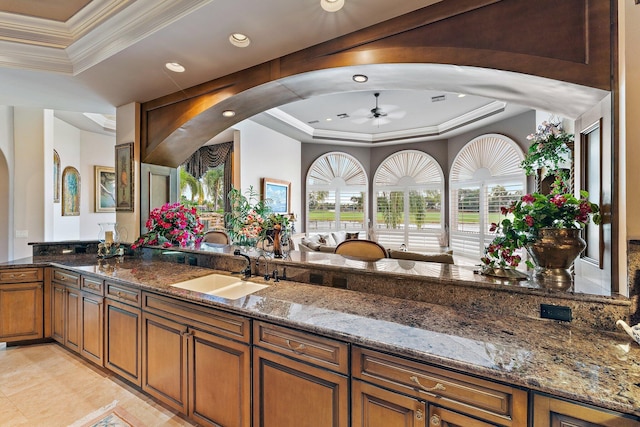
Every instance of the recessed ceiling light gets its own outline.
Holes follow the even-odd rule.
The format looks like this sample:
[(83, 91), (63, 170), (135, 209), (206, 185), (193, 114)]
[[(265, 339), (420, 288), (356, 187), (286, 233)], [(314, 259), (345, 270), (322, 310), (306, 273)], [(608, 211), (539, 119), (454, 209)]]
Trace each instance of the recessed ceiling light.
[(325, 11), (330, 12), (335, 12), (341, 9), (344, 5), (345, 0), (321, 0), (320, 2), (321, 6)]
[(352, 79), (356, 82), (361, 83), (367, 82), (368, 81), (368, 77), (366, 75), (360, 74), (355, 74), (357, 75), (353, 75)]
[(185, 67), (180, 64), (176, 62), (167, 62), (165, 65), (165, 67), (171, 71), (178, 73), (181, 73), (185, 71)]
[(324, 120), (328, 121), (332, 121), (332, 118), (327, 118)]
[(229, 40), (231, 44), (237, 47), (245, 47), (249, 46), (250, 42), (250, 41), (249, 37), (244, 34), (240, 33), (234, 33), (229, 36)]
[(458, 94), (458, 97), (461, 98), (467, 96), (464, 94)]
[(234, 117), (236, 113), (232, 110), (226, 110), (222, 112), (223, 117)]

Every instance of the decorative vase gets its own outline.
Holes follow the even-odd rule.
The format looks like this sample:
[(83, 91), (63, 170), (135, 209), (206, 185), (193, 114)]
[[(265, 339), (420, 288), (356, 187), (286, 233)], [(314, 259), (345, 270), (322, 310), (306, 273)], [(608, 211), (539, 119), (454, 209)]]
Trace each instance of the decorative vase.
[(273, 229), (273, 250), (274, 258), (282, 258), (283, 252), (282, 254), (281, 235), (281, 228), (282, 228), (280, 224), (276, 224)]
[(563, 228), (542, 228), (539, 232), (538, 240), (528, 245), (527, 249), (533, 260), (535, 267), (533, 278), (540, 286), (547, 289), (566, 290), (570, 288), (572, 284), (572, 276), (569, 269), (577, 257), (586, 247), (586, 243), (581, 236), (581, 229)]

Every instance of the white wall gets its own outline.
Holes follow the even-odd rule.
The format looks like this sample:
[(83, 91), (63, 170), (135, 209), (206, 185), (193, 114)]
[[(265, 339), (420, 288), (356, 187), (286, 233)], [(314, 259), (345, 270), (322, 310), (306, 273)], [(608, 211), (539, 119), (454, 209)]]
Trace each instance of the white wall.
[[(92, 177), (88, 176), (82, 172), (81, 161), (81, 152), (80, 148), (81, 144), (79, 129), (59, 119), (53, 118), (53, 129), (51, 129), (53, 140), (53, 147), (58, 153), (60, 157), (61, 185), (63, 185), (63, 178), (64, 170), (68, 167), (73, 167), (77, 169), (80, 174), (80, 214), (85, 216), (88, 212), (85, 208), (84, 204), (87, 197), (87, 188), (91, 183)], [(44, 202), (51, 211), (53, 222), (53, 229), (51, 235), (51, 241), (80, 240), (80, 216), (62, 216), (62, 207), (63, 191), (61, 190), (60, 203), (53, 203), (51, 198), (47, 198)], [(44, 157), (48, 159), (53, 157), (51, 152), (51, 156), (45, 154)], [(51, 182), (51, 174), (48, 175), (47, 182)]]
[(291, 210), (299, 218), (301, 214), (301, 191), (302, 187), (301, 178), (301, 142), (290, 138), (249, 120), (245, 120), (233, 127), (239, 131), (240, 151), (240, 183), (243, 194), (251, 185), (259, 194), (261, 190), (261, 178), (265, 177), (275, 179), (289, 181), (291, 185)]
[(14, 107), (14, 169), (13, 206), (14, 228), (12, 235), (14, 239), (14, 251), (12, 260), (30, 256), (33, 252), (27, 242), (44, 241), (44, 195), (45, 172), (43, 151), (44, 141), (44, 116), (43, 109), (19, 107)]
[(83, 131), (80, 131), (80, 152), (81, 158), (79, 171), (83, 179), (83, 183), (81, 203), (81, 210), (79, 235), (81, 240), (95, 240), (98, 236), (99, 228), (98, 224), (105, 222), (116, 222), (116, 213), (95, 212), (95, 175), (94, 166), (99, 166), (114, 167), (115, 163), (115, 137)]
[(13, 251), (13, 239), (11, 235), (13, 228), (13, 205), (11, 202), (13, 199), (13, 160), (14, 156), (13, 143), (13, 108), (8, 106), (0, 106), (0, 262), (4, 262), (12, 259)]

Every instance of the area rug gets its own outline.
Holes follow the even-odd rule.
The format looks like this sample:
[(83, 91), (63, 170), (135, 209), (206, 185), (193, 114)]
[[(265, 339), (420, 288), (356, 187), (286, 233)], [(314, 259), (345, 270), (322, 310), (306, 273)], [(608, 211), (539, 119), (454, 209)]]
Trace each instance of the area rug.
[(144, 425), (122, 408), (117, 406), (117, 401), (116, 401), (87, 415), (70, 426), (71, 427), (143, 427)]

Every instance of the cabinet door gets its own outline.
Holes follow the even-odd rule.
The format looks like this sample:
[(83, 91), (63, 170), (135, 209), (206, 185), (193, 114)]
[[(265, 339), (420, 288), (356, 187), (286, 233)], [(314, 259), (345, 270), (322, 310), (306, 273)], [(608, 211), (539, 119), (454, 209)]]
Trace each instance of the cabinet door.
[(63, 345), (65, 344), (65, 324), (66, 302), (66, 286), (53, 282), (51, 290), (52, 294), (51, 299), (51, 309), (52, 337), (58, 342)]
[(391, 391), (380, 388), (354, 379), (352, 383), (352, 427), (425, 427), (427, 415), (425, 402)]
[(14, 284), (0, 285), (0, 342), (8, 342), (43, 338), (43, 287), (42, 283), (24, 283), (20, 284)]
[(81, 317), (82, 323), (81, 353), (84, 357), (103, 367), (103, 322), (104, 318), (103, 313), (103, 298), (99, 296), (81, 292)]
[(447, 409), (435, 406), (430, 406), (429, 411), (429, 415), (428, 426), (433, 427), (496, 427), (496, 424), (492, 424), (469, 417)]
[(140, 387), (142, 386), (141, 373), (141, 342), (142, 323), (141, 318), (141, 310), (106, 298), (105, 309), (105, 347), (104, 366), (129, 381)]
[(614, 412), (550, 397), (545, 395), (534, 394), (534, 427), (560, 427), (564, 426), (571, 427), (640, 427), (640, 421), (637, 417), (627, 416)]
[(254, 348), (254, 426), (267, 427), (346, 427), (349, 422), (348, 407), (349, 399), (347, 378), (342, 375), (313, 366), (258, 348)]
[(64, 318), (65, 326), (65, 334), (64, 345), (73, 351), (80, 352), (81, 328), (81, 295), (79, 290), (66, 287), (65, 292), (65, 308), (66, 310)]
[(223, 338), (195, 329), (190, 329), (188, 334), (189, 348), (189, 416), (201, 425), (249, 427), (251, 423), (251, 366), (250, 349), (248, 345)]
[(143, 353), (143, 390), (175, 409), (185, 414), (187, 413), (187, 342), (186, 338), (187, 328), (182, 324), (144, 312), (143, 317), (143, 343), (142, 347)]

